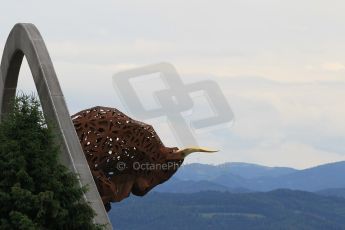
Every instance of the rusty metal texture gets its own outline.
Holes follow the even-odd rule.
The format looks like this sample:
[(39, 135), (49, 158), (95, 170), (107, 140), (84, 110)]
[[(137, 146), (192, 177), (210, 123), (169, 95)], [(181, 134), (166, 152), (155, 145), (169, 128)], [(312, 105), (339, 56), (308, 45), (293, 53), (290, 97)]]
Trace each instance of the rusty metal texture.
[[(84, 110), (72, 116), (72, 120), (91, 171), (104, 204), (108, 211), (110, 208), (110, 202), (116, 202), (128, 197), (130, 193), (141, 196), (145, 195), (147, 192), (157, 185), (169, 179), (175, 173), (177, 169), (183, 162), (183, 158), (179, 159), (172, 157), (178, 149), (174, 148), (165, 147), (152, 126), (132, 119), (115, 108), (102, 107), (98, 106)], [(163, 168), (138, 168), (139, 165), (150, 165), (168, 164), (178, 166), (178, 167)]]

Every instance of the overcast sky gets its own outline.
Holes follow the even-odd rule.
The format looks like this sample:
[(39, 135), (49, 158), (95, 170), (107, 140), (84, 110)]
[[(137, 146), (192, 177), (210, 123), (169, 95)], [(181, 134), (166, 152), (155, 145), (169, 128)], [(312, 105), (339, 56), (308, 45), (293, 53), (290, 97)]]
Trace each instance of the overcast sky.
[[(234, 161), (249, 162), (272, 166), (288, 166), (303, 168), (345, 159), (345, 2), (334, 0), (280, 0), (162, 1), (74, 1), (12, 0), (1, 3), (0, 26), (0, 55), (10, 30), (16, 22), (32, 22), (38, 27), (47, 45), (71, 113), (96, 105), (115, 107), (131, 115), (112, 87), (112, 74), (132, 68), (163, 62), (173, 63), (185, 83), (196, 82), (206, 79), (214, 80), (219, 84), (235, 115), (235, 122), (229, 127), (215, 128), (194, 134), (199, 144), (222, 150), (215, 155), (195, 154), (186, 161), (216, 164)], [(152, 123), (166, 145), (179, 145), (163, 118), (146, 122)], [(21, 72), (19, 88), (25, 91), (35, 90), (29, 68), (24, 65)], [(156, 84), (147, 84), (149, 89), (155, 90)], [(204, 111), (203, 108), (193, 108), (193, 111)], [(185, 119), (194, 119), (192, 114)]]

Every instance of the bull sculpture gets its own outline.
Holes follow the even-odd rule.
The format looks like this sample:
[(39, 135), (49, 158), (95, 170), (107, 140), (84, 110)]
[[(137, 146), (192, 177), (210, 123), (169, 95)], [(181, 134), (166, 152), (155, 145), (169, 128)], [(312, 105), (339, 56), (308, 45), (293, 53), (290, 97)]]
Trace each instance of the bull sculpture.
[(203, 148), (187, 148), (179, 150), (177, 147), (165, 147), (152, 126), (132, 119), (115, 108), (101, 107), (97, 106), (89, 109), (84, 110), (72, 116), (72, 120), (99, 192), (106, 209), (110, 211), (110, 202), (117, 202), (129, 196), (130, 193), (140, 196), (143, 196), (155, 186), (164, 182), (172, 176), (182, 164), (186, 156), (194, 152), (216, 152)]

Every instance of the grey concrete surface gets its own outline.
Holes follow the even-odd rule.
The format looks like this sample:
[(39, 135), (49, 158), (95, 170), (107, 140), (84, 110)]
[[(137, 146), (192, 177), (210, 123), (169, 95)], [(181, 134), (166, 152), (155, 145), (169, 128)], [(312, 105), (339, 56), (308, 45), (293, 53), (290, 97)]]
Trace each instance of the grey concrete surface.
[(108, 229), (112, 229), (108, 216), (98, 192), (87, 162), (80, 144), (66, 105), (65, 100), (56, 75), (50, 56), (43, 40), (38, 30), (33, 24), (20, 23), (15, 25), (8, 37), (3, 53), (0, 69), (0, 103), (1, 117), (5, 116), (11, 108), (9, 102), (15, 97), (20, 67), (24, 56), (24, 54), (28, 62), (37, 90), (42, 106), (45, 118), (52, 124), (57, 136), (58, 141), (61, 147), (61, 161), (71, 170), (79, 175), (81, 185), (88, 185), (89, 191), (85, 194), (85, 198), (90, 204), (97, 214), (94, 221), (101, 224), (106, 224)]

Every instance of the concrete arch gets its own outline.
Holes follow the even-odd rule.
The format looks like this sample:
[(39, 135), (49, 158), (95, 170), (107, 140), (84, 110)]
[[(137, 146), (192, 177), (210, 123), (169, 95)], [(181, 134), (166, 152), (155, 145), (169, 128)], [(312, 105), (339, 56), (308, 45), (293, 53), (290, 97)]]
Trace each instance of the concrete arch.
[(54, 123), (58, 138), (62, 148), (61, 160), (68, 168), (79, 175), (81, 185), (88, 185), (89, 191), (85, 194), (85, 198), (96, 212), (95, 223), (107, 224), (108, 229), (112, 229), (108, 217), (89, 168), (68, 111), (63, 94), (61, 89), (51, 60), (48, 51), (42, 38), (38, 30), (33, 24), (19, 23), (14, 26), (9, 35), (3, 53), (0, 69), (0, 103), (1, 117), (5, 116), (10, 109), (10, 101), (15, 97), (19, 73), (24, 54), (28, 62), (36, 87), (42, 106), (45, 118)]

